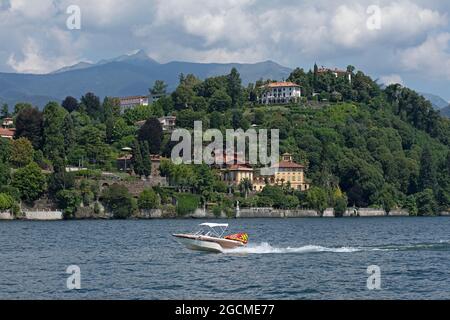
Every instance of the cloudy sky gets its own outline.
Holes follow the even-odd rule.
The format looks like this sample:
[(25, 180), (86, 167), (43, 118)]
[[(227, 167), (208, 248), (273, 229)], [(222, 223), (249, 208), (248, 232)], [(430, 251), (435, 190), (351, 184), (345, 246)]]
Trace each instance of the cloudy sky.
[[(320, 65), (343, 67), (351, 64), (386, 83), (399, 82), (421, 91), (438, 94), (450, 101), (450, 0), (399, 0), (395, 1), (375, 0), (296, 0), (219, 0), (135, 0), (131, 1), (109, 0), (0, 0), (0, 72), (21, 72), (44, 73), (82, 61), (96, 61), (143, 49), (153, 58), (160, 62), (176, 60), (202, 62), (256, 62), (270, 59), (286, 66), (309, 68), (316, 62)], [(78, 5), (81, 10), (81, 30), (69, 30), (65, 24), (69, 16), (66, 12), (69, 5)], [(372, 10), (374, 4), (380, 8), (379, 25), (377, 25), (377, 12)]]

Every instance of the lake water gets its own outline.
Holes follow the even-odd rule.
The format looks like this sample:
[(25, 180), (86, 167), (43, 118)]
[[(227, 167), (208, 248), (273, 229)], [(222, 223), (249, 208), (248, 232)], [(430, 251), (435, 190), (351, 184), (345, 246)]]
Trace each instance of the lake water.
[[(367, 218), (325, 219), (247, 219), (229, 221), (232, 232), (248, 232), (250, 237), (248, 249), (218, 254), (189, 251), (173, 240), (171, 233), (191, 231), (201, 221), (189, 220), (116, 221), (0, 222), (0, 299), (251, 299), (450, 299), (450, 218)], [(66, 268), (70, 265), (78, 265), (81, 270), (81, 290), (68, 291)], [(380, 266), (381, 273), (381, 290), (368, 290), (367, 285), (367, 268), (372, 265)]]

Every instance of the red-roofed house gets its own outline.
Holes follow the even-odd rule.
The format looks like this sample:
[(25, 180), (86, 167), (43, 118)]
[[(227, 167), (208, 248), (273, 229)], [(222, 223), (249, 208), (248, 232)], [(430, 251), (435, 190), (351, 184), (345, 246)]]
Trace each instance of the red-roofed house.
[(12, 140), (14, 138), (15, 130), (16, 129), (0, 128), (0, 137)]
[(275, 82), (262, 86), (262, 93), (258, 99), (260, 103), (265, 104), (275, 104), (297, 102), (301, 97), (301, 90), (300, 86), (292, 82)]
[(337, 78), (338, 77), (347, 77), (350, 83), (352, 80), (352, 74), (349, 72), (345, 70), (341, 70), (336, 68), (334, 69), (326, 68), (322, 66), (323, 67), (319, 68), (317, 72), (320, 74), (331, 73)]
[(290, 184), (291, 188), (296, 190), (300, 190), (304, 191), (309, 189), (310, 185), (306, 182), (305, 173), (305, 166), (295, 163), (292, 158), (292, 154), (284, 153), (280, 162), (272, 166), (272, 169), (274, 169), (274, 174), (270, 176), (265, 176), (257, 175), (253, 180), (253, 189), (256, 191), (260, 191), (264, 188), (266, 184), (273, 185), (285, 185)]

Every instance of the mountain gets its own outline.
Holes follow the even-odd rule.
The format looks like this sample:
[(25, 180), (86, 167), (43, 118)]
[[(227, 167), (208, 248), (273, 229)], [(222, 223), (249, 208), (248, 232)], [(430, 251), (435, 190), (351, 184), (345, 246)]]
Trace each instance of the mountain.
[(449, 102), (445, 100), (439, 96), (433, 94), (427, 93), (420, 93), (423, 97), (430, 101), (435, 109), (439, 110), (449, 106)]
[(70, 71), (83, 69), (88, 68), (94, 66), (94, 64), (87, 62), (80, 62), (76, 64), (71, 66), (64, 67), (55, 71), (51, 72), (51, 74), (53, 74), (65, 72)]
[(450, 118), (450, 105), (440, 110), (441, 115), (443, 115), (445, 117)]
[(191, 73), (202, 79), (213, 76), (227, 74), (234, 67), (239, 71), (244, 85), (259, 79), (285, 79), (289, 76), (291, 69), (280, 65), (272, 61), (268, 61), (251, 64), (227, 63), (197, 63), (176, 61), (162, 64), (148, 57), (144, 51), (140, 50), (130, 55), (125, 55), (112, 59), (102, 60), (97, 63), (81, 62), (72, 66), (63, 68), (48, 74), (39, 75), (33, 74), (0, 73), (0, 102), (9, 104), (11, 109), (17, 102), (29, 102), (41, 107), (51, 100), (61, 101), (69, 95), (79, 98), (87, 92), (93, 92), (100, 97), (113, 96), (144, 95), (156, 80), (164, 80), (168, 85), (168, 90), (174, 90), (178, 84), (180, 73), (187, 74)]

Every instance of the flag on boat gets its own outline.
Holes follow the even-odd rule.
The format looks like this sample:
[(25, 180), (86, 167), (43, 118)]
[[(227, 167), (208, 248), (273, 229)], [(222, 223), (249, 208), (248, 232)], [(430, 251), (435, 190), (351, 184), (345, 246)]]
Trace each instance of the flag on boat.
[(238, 233), (240, 234), (235, 234), (226, 236), (225, 239), (238, 241), (243, 243), (246, 244), (247, 244), (248, 240), (248, 234), (246, 233)]

